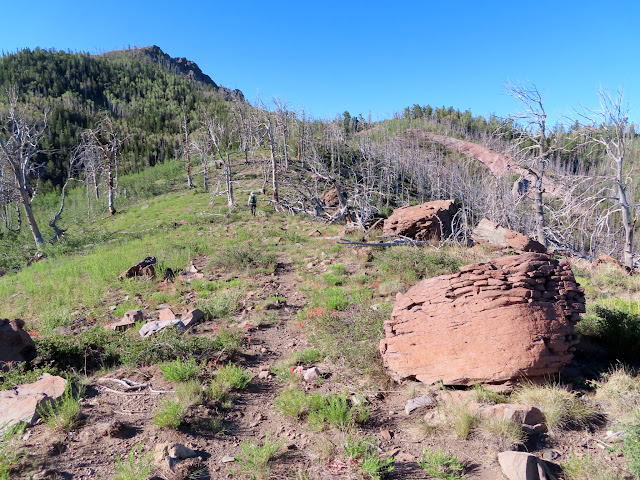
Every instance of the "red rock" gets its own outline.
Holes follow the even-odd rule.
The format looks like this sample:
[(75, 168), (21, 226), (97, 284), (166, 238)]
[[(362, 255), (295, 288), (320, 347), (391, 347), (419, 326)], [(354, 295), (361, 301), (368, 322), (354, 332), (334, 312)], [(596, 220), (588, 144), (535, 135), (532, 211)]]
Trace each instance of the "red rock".
[[(340, 206), (340, 201), (338, 192), (335, 188), (326, 192), (320, 196), (320, 200), (324, 203), (325, 206), (330, 207), (336, 207)], [(343, 196), (345, 200), (349, 197), (346, 192), (343, 192)]]
[(524, 452), (507, 451), (498, 454), (498, 460), (504, 475), (510, 480), (555, 480), (556, 478), (551, 472), (546, 462), (531, 454)]
[(33, 425), (39, 417), (38, 410), (44, 407), (47, 403), (55, 401), (62, 396), (67, 386), (67, 381), (63, 378), (45, 373), (37, 381), (30, 384), (21, 385), (14, 389), (10, 390), (0, 391), (0, 435), (5, 428), (10, 427), (19, 423), (25, 423), (29, 426)]
[(502, 227), (498, 224), (487, 219), (482, 219), (473, 231), (472, 238), (475, 243), (487, 245), (499, 248), (512, 248), (517, 251), (526, 252), (546, 253), (546, 247), (540, 243), (527, 236), (509, 229)]
[(119, 279), (128, 278), (140, 277), (147, 278), (155, 278), (155, 270), (153, 266), (157, 261), (155, 257), (147, 257), (142, 261), (126, 270), (126, 271), (119, 275)]
[(383, 232), (386, 235), (400, 235), (420, 241), (438, 241), (451, 232), (451, 224), (457, 208), (453, 200), (448, 200), (444, 201), (437, 201), (424, 203), (416, 206), (411, 206), (401, 207), (395, 210), (389, 218), (384, 221)]
[[(398, 294), (391, 318), (384, 323), (386, 337), (379, 343), (384, 363), (395, 380), (411, 378), (430, 384), (442, 381), (448, 385), (470, 385), (474, 383), (502, 383), (527, 378), (535, 379), (558, 373), (572, 359), (578, 337), (574, 332), (575, 319), (584, 308), (584, 295), (578, 290), (576, 299), (568, 303), (566, 294), (561, 293), (565, 282), (576, 284), (568, 262), (555, 260), (546, 254), (528, 253), (516, 256), (506, 256), (490, 262), (463, 267), (459, 273), (426, 279), (414, 286), (404, 295)], [(491, 286), (476, 286), (478, 278), (498, 279), (504, 283), (504, 290), (491, 290)], [(522, 280), (539, 279), (542, 283), (529, 284)]]
[(20, 319), (0, 319), (0, 361), (30, 361), (36, 357), (36, 351), (35, 344), (30, 336), (24, 329), (25, 322)]
[(517, 404), (497, 404), (493, 405), (474, 402), (469, 403), (470, 410), (477, 412), (485, 416), (498, 418), (511, 421), (523, 425), (533, 426), (545, 423), (545, 418), (541, 411), (537, 408), (529, 405)]
[(172, 322), (176, 320), (176, 318), (175, 314), (171, 308), (164, 308), (159, 311), (159, 316), (158, 320), (161, 322), (168, 321), (172, 321)]

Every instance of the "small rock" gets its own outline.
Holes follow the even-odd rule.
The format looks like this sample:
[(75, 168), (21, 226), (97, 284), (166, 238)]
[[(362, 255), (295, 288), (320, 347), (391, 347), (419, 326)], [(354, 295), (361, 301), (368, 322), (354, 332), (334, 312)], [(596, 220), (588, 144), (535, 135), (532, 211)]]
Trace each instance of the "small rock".
[(168, 450), (169, 455), (174, 458), (181, 459), (194, 458), (199, 455), (193, 450), (180, 443), (177, 443), (170, 446)]
[(380, 432), (380, 436), (383, 440), (387, 441), (391, 441), (392, 437), (392, 433), (387, 429), (381, 429)]
[(261, 353), (266, 353), (267, 351), (268, 350), (264, 347), (261, 347), (260, 350)]
[(545, 460), (549, 461), (553, 461), (557, 459), (561, 456), (561, 454), (555, 450), (551, 449), (544, 449), (542, 452), (542, 458)]
[(199, 309), (193, 309), (191, 310), (187, 310), (183, 311), (181, 318), (182, 323), (188, 328), (198, 324), (203, 321), (205, 316), (203, 311)]
[(175, 314), (171, 308), (165, 308), (159, 311), (159, 316), (158, 321), (162, 322), (165, 321), (173, 321), (177, 320)]
[(313, 262), (309, 262), (306, 266), (307, 269), (310, 270), (314, 268), (314, 266)]
[(316, 383), (321, 374), (319, 369), (316, 367), (311, 367), (305, 371), (303, 377), (306, 382), (311, 383)]
[(110, 311), (114, 311), (118, 308), (117, 307), (116, 305), (112, 305), (108, 307), (108, 310)]
[(172, 324), (172, 322), (167, 320), (163, 322), (158, 321), (154, 321), (148, 322), (140, 329), (139, 333), (142, 338), (145, 338), (158, 332), (162, 330)]
[(258, 378), (261, 379), (265, 379), (269, 378), (270, 374), (269, 371), (260, 371), (258, 375)]
[(405, 406), (405, 412), (408, 416), (411, 412), (415, 410), (426, 406), (430, 406), (435, 404), (435, 400), (429, 396), (421, 396), (409, 400)]
[(222, 457), (220, 461), (222, 463), (230, 463), (235, 462), (235, 457), (233, 456), (226, 455)]

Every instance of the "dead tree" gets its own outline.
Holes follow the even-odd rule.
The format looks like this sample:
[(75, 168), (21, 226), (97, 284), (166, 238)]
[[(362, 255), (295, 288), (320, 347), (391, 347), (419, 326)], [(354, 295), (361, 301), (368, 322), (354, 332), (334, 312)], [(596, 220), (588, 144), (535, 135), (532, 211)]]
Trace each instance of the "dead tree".
[(83, 149), (86, 150), (88, 155), (93, 155), (98, 154), (102, 160), (102, 164), (107, 174), (108, 200), (109, 213), (113, 216), (116, 212), (114, 205), (115, 186), (118, 162), (118, 156), (121, 148), (126, 139), (119, 135), (117, 131), (112, 118), (105, 113), (100, 121), (95, 128), (86, 130), (82, 133)]
[(19, 195), (20, 201), (24, 209), (27, 220), (37, 248), (44, 242), (32, 209), (32, 202), (37, 191), (31, 188), (30, 181), (32, 175), (36, 168), (35, 159), (40, 150), (39, 146), (41, 138), (47, 126), (47, 109), (35, 119), (29, 119), (27, 113), (18, 106), (16, 91), (8, 91), (9, 101), (9, 108), (0, 120), (0, 161), (8, 166), (13, 178), (15, 188)]
[(189, 123), (186, 112), (186, 110), (183, 105), (182, 132), (183, 130), (183, 146), (186, 166), (187, 182), (189, 188), (191, 189), (195, 188), (192, 178), (192, 173), (190, 151), (190, 142), (189, 135), (190, 137)]
[(586, 120), (586, 124), (582, 132), (588, 142), (603, 148), (605, 158), (609, 165), (606, 172), (599, 180), (595, 178), (593, 183), (602, 184), (599, 194), (594, 197), (598, 200), (614, 199), (614, 205), (604, 211), (600, 211), (600, 216), (608, 221), (613, 213), (619, 213), (624, 231), (623, 252), (624, 265), (633, 268), (634, 234), (637, 219), (635, 213), (637, 205), (630, 201), (629, 187), (633, 184), (627, 167), (630, 126), (629, 119), (629, 106), (624, 100), (623, 92), (619, 91), (614, 97), (610, 92), (599, 90), (600, 111), (588, 111), (582, 116)]
[(519, 160), (520, 165), (524, 167), (529, 177), (533, 179), (529, 190), (533, 198), (533, 212), (535, 221), (536, 239), (546, 247), (547, 243), (545, 232), (545, 215), (543, 194), (544, 190), (543, 183), (545, 174), (549, 165), (549, 156), (555, 148), (548, 146), (547, 117), (541, 96), (535, 84), (525, 85), (526, 84), (507, 83), (506, 87), (510, 94), (521, 102), (525, 109), (509, 117), (509, 121), (516, 122), (517, 128), (514, 132), (516, 136), (515, 146), (516, 150), (515, 154)]
[(209, 140), (220, 158), (223, 166), (223, 175), (225, 180), (228, 204), (230, 211), (235, 204), (232, 175), (232, 168), (230, 154), (230, 150), (233, 138), (233, 132), (230, 126), (219, 120), (213, 117), (209, 117), (205, 122)]
[(210, 142), (207, 138), (207, 135), (203, 132), (199, 134), (197, 133), (191, 137), (190, 143), (192, 148), (200, 158), (202, 167), (203, 179), (203, 187), (206, 193), (209, 189), (209, 179), (208, 166), (211, 155), (211, 146)]

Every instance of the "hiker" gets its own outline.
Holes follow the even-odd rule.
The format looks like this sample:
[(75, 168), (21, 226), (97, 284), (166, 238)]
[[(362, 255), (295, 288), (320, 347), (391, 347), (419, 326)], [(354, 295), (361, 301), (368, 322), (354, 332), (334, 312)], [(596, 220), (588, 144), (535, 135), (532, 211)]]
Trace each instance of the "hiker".
[(249, 196), (248, 202), (249, 208), (250, 206), (251, 213), (254, 217), (256, 215), (257, 197), (253, 191), (252, 191)]

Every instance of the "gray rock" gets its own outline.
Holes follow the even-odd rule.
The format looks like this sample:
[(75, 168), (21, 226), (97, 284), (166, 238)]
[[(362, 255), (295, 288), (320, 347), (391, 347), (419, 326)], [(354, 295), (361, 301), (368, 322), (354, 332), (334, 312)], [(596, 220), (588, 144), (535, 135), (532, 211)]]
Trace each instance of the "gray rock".
[(428, 396), (421, 396), (409, 400), (405, 406), (405, 412), (407, 415), (416, 410), (423, 407), (428, 406), (434, 405), (435, 401), (432, 397)]
[(186, 329), (198, 324), (204, 320), (204, 312), (199, 309), (191, 309), (193, 310), (188, 310), (182, 313), (181, 321), (185, 325)]
[(230, 463), (235, 462), (235, 457), (233, 456), (226, 455), (222, 457), (220, 461), (222, 463)]
[(320, 370), (316, 367), (311, 367), (304, 372), (303, 377), (304, 380), (309, 383), (316, 383), (318, 379), (319, 379), (321, 374)]
[(140, 329), (139, 333), (142, 338), (145, 338), (156, 333), (173, 324), (173, 322), (169, 320), (164, 321), (154, 321), (148, 322)]

